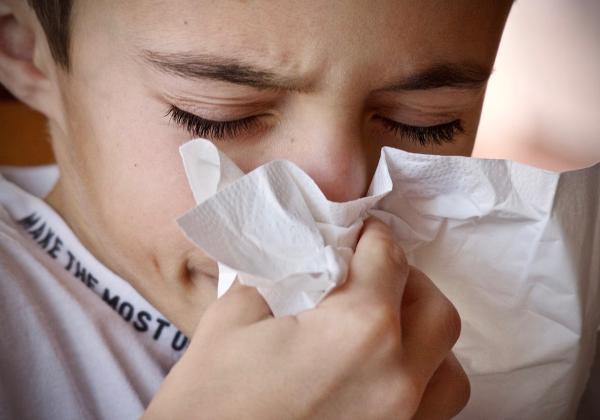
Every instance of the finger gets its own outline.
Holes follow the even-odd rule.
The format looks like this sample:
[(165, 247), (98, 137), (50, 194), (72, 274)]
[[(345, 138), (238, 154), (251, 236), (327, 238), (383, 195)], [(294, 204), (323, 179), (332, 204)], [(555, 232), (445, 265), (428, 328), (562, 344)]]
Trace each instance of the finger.
[(229, 290), (218, 300), (209, 307), (202, 319), (207, 323), (211, 323), (217, 328), (226, 330), (255, 323), (273, 316), (271, 311), (268, 305), (256, 288), (242, 285), (237, 278)]
[(426, 420), (445, 419), (450, 419), (457, 415), (467, 405), (470, 395), (470, 384), (467, 376), (462, 367), (454, 355), (451, 353), (440, 366), (431, 379), (424, 394), (416, 414), (412, 420), (428, 419)]
[(459, 314), (451, 303), (425, 274), (411, 267), (406, 286), (401, 309), (403, 347), (412, 366), (421, 372), (431, 376), (445, 358), (459, 338), (461, 327), (461, 322)]
[(362, 302), (369, 301), (386, 302), (394, 308), (399, 308), (409, 268), (404, 252), (395, 242), (388, 226), (373, 217), (366, 221), (354, 255), (351, 261), (348, 280), (339, 290), (331, 295), (332, 299), (349, 299), (353, 302)]

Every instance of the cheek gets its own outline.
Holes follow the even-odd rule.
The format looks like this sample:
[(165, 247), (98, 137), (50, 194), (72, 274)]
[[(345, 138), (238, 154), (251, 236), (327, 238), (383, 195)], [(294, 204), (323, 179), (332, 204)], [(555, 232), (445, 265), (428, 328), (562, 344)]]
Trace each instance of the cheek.
[(165, 253), (166, 249), (159, 249), (158, 244), (168, 244), (169, 251), (190, 247), (175, 223), (175, 219), (194, 205), (178, 150), (183, 141), (174, 136), (174, 131), (162, 117), (164, 113), (143, 96), (142, 92), (137, 93), (130, 85), (127, 95), (121, 96), (117, 94), (87, 95), (71, 111), (74, 130), (70, 137), (76, 139), (74, 159), (81, 185), (81, 195), (85, 197), (87, 212), (96, 225), (96, 230), (104, 233), (107, 245), (138, 258), (145, 254)]
[(137, 71), (137, 63), (129, 58), (127, 49), (118, 38), (111, 38), (111, 31), (98, 30), (81, 31), (82, 36), (73, 46), (73, 71), (69, 78), (68, 117), (71, 122), (70, 144), (73, 150), (70, 159), (77, 175), (81, 176), (79, 195), (87, 198), (86, 208), (96, 223), (121, 248), (125, 247), (130, 253), (132, 248), (148, 249), (159, 238), (163, 241), (185, 241), (174, 220), (195, 204), (188, 186), (178, 149), (185, 139), (178, 136), (164, 116), (166, 112), (148, 92), (144, 84), (146, 78)]
[(129, 131), (113, 127), (112, 133), (107, 132), (107, 138), (119, 143), (117, 147), (105, 147), (103, 154), (103, 170), (105, 182), (102, 187), (105, 207), (108, 213), (104, 216), (112, 217), (116, 214), (121, 214), (121, 220), (126, 220), (132, 228), (131, 235), (138, 234), (160, 236), (176, 234), (180, 235), (174, 220), (194, 205), (178, 151), (179, 143), (167, 135), (161, 135), (161, 131), (153, 128), (153, 123), (143, 127), (133, 125)]

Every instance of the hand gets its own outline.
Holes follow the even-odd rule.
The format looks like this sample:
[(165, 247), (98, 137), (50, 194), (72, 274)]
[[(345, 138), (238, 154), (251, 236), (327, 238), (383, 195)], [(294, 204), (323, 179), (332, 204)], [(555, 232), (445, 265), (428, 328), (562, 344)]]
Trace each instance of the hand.
[(237, 284), (221, 299), (212, 304), (201, 319), (187, 351), (170, 372), (145, 414), (145, 418), (176, 419), (411, 419), (447, 419), (458, 413), (468, 401), (469, 384), (463, 370), (450, 352), (460, 333), (460, 320), (455, 309), (424, 274), (409, 267), (402, 251), (394, 242), (388, 228), (377, 220), (368, 220), (353, 257), (347, 282), (321, 302), (318, 307), (295, 316), (274, 318), (264, 300), (254, 289)]

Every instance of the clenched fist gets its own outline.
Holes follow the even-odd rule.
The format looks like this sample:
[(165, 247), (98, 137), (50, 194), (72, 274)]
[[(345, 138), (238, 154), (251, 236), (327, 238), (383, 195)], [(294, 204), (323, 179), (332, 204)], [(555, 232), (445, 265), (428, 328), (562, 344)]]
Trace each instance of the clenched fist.
[(189, 348), (167, 377), (145, 414), (146, 419), (428, 419), (449, 419), (465, 406), (469, 396), (469, 381), (451, 351), (460, 333), (460, 319), (456, 310), (425, 275), (409, 266), (402, 250), (394, 241), (387, 226), (371, 218), (366, 223), (351, 264), (348, 281), (328, 296), (314, 309), (292, 316), (274, 318), (265, 302), (255, 289), (237, 284), (221, 299), (211, 305), (199, 323)]

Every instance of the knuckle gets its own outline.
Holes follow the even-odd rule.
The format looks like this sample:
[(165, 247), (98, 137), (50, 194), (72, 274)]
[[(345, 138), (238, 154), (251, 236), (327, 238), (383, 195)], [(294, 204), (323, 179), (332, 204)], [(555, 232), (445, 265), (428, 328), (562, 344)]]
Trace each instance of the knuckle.
[(451, 392), (453, 393), (452, 398), (452, 415), (454, 416), (461, 412), (467, 404), (470, 398), (471, 392), (471, 386), (468, 377), (459, 364), (453, 373)]
[(390, 229), (386, 225), (386, 228), (373, 233), (373, 241), (371, 244), (376, 252), (384, 259), (394, 265), (401, 266), (408, 265), (408, 263), (404, 252), (400, 245), (394, 240)]
[(244, 297), (254, 293), (255, 289), (254, 288), (240, 283), (235, 288), (231, 288), (228, 293), (229, 293), (234, 296), (239, 296)]
[(235, 306), (237, 304), (256, 299), (258, 293), (256, 289), (248, 286), (243, 285), (230, 290), (226, 294), (227, 299), (220, 299), (216, 302), (222, 302), (222, 304), (226, 304), (230, 303)]
[(457, 358), (451, 353), (434, 376), (431, 381), (438, 389), (443, 390), (441, 394), (438, 391), (437, 399), (444, 402), (445, 411), (450, 413), (453, 416), (459, 413), (467, 404), (470, 398), (471, 388), (469, 379), (463, 368)]
[[(436, 286), (437, 293), (428, 304), (435, 312), (438, 323), (436, 327), (436, 332), (446, 339), (452, 346), (456, 343), (460, 336), (461, 332), (462, 323), (460, 315), (456, 308), (449, 299), (444, 296)], [(429, 277), (421, 271), (413, 267), (410, 267), (410, 276), (414, 279), (418, 278), (420, 281), (433, 283)]]
[(387, 305), (371, 303), (361, 305), (362, 308), (352, 311), (355, 318), (353, 322), (357, 332), (358, 344), (367, 348), (375, 346), (381, 351), (396, 349), (400, 346), (401, 339), (400, 320), (398, 311)]
[(453, 346), (456, 343), (460, 336), (461, 332), (461, 319), (459, 314), (457, 310), (453, 304), (449, 300), (445, 299), (440, 303), (441, 318), (443, 322), (442, 326), (443, 332)]
[(442, 298), (446, 298), (441, 293), (435, 284), (429, 276), (422, 271), (416, 267), (411, 265), (409, 268), (409, 277), (414, 283), (420, 284), (427, 285), (427, 289), (433, 289), (437, 291), (433, 296), (442, 296)]
[(387, 305), (379, 304), (377, 305), (373, 305), (366, 310), (367, 314), (365, 317), (367, 330), (376, 336), (379, 336), (388, 334), (392, 334), (399, 330), (399, 315), (397, 310), (395, 310)]
[(418, 410), (425, 387), (425, 381), (415, 376), (402, 376), (399, 381), (397, 381), (395, 385), (390, 387), (387, 391), (391, 397), (386, 405), (389, 412), (397, 415), (400, 413), (410, 414), (409, 419)]
[(408, 267), (408, 262), (405, 254), (402, 248), (390, 237), (386, 242), (385, 247), (386, 253), (386, 257), (391, 263), (393, 265), (397, 267)]

